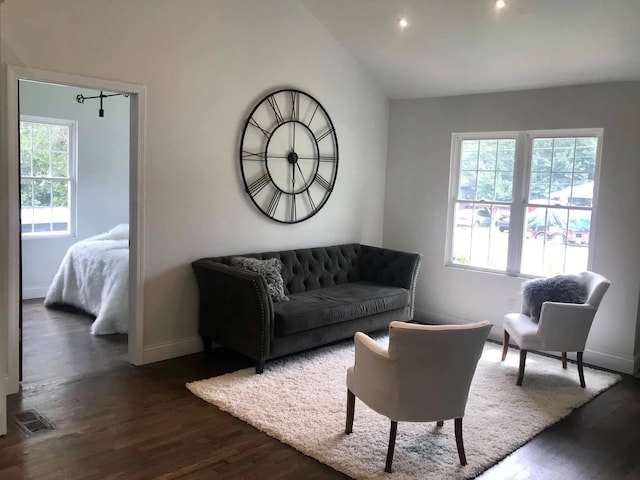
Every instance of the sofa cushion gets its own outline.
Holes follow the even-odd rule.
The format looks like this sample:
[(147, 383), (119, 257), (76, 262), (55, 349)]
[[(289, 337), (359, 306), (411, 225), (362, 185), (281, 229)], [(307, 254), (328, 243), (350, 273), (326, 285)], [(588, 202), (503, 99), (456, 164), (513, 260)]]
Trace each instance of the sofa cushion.
[(284, 294), (284, 287), (283, 280), (281, 275), (282, 265), (279, 259), (275, 258), (261, 260), (253, 258), (239, 256), (237, 257), (232, 257), (230, 261), (231, 266), (261, 274), (265, 278), (270, 296), (274, 302), (289, 301), (288, 297)]
[(280, 303), (274, 304), (275, 323), (275, 336), (282, 336), (309, 330), (331, 324), (339, 323), (366, 316), (406, 307), (409, 302), (409, 290), (402, 288), (385, 286), (367, 282), (353, 282), (330, 287), (311, 290), (290, 295), (290, 301), (286, 303)]

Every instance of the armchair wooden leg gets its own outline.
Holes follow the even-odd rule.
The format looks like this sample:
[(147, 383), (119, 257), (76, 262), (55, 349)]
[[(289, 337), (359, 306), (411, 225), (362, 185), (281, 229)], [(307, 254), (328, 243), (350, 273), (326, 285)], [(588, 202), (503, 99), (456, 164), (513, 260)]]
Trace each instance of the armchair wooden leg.
[(264, 370), (264, 367), (266, 362), (263, 359), (262, 361), (258, 361), (256, 362), (255, 371), (256, 374), (262, 374)]
[(523, 381), (525, 368), (526, 358), (527, 354), (527, 350), (523, 349), (520, 349), (520, 355), (519, 372), (517, 382), (517, 386), (521, 386)]
[(454, 423), (456, 442), (460, 463), (463, 467), (467, 464), (465, 452), (463, 443), (462, 428), (462, 418), (456, 418)]
[(580, 381), (581, 387), (584, 388), (586, 387), (585, 378), (584, 380), (583, 363), (583, 352), (577, 352), (577, 360), (578, 370)]
[(355, 399), (355, 395), (348, 389), (347, 408), (347, 415), (346, 420), (345, 433), (348, 434), (352, 433), (353, 422), (354, 420)]
[(437, 421), (437, 425), (438, 427), (442, 427), (444, 425), (444, 421), (440, 420), (441, 421)]
[(562, 352), (562, 363), (563, 369), (567, 369), (567, 352)]
[(502, 360), (503, 362), (506, 358), (509, 346), (509, 340), (510, 336), (508, 332), (504, 329), (503, 341)]
[(394, 452), (397, 430), (397, 421), (391, 421), (391, 426), (389, 440), (388, 450), (385, 467), (385, 472), (390, 473), (392, 472), (392, 464)]

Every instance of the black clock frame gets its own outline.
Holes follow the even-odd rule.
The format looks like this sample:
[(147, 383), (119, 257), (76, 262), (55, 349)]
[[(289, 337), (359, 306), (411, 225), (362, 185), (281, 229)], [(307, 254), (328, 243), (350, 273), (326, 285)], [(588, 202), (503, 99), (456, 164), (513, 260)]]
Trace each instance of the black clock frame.
[[(293, 224), (302, 222), (309, 219), (319, 212), (329, 199), (333, 190), (337, 176), (339, 156), (338, 143), (334, 125), (328, 113), (319, 101), (311, 95), (304, 91), (292, 88), (283, 88), (269, 93), (257, 102), (248, 116), (243, 128), (240, 143), (239, 156), (242, 177), (246, 193), (259, 211), (269, 218), (277, 222), (285, 224)], [(293, 147), (285, 158), (292, 165), (293, 177), (293, 186), (291, 191), (282, 189), (274, 179), (270, 170), (268, 152), (270, 143), (274, 133), (280, 128), (291, 123), (299, 125), (306, 129), (313, 140), (315, 149), (315, 165), (308, 181), (297, 163), (299, 158)], [(327, 160), (335, 162), (330, 180), (324, 178), (319, 172), (321, 159), (319, 142), (329, 135), (332, 137), (335, 156), (335, 160)], [(256, 153), (245, 150), (245, 137), (249, 128), (259, 129), (265, 136), (267, 140), (264, 146), (264, 151)], [(300, 112), (295, 109), (296, 95), (304, 96), (316, 105), (314, 112), (307, 125), (299, 118)], [(276, 122), (274, 128), (263, 128), (253, 118), (256, 111), (267, 102)], [(249, 184), (244, 165), (244, 161), (260, 161), (265, 162), (266, 174)], [(282, 194), (294, 196), (291, 202), (291, 218), (283, 219), (275, 217), (279, 201)], [(289, 118), (285, 119), (275, 99), (277, 95), (287, 92), (291, 95), (293, 107)], [(311, 206), (311, 213), (301, 218), (296, 218), (296, 195), (306, 194)], [(272, 184), (276, 190), (266, 209), (256, 200), (257, 193), (267, 184)], [(310, 126), (318, 109), (326, 121), (329, 128), (317, 138)], [(319, 204), (315, 205), (309, 189), (315, 181), (327, 191)], [(304, 183), (303, 188), (295, 190), (295, 169), (297, 165)]]

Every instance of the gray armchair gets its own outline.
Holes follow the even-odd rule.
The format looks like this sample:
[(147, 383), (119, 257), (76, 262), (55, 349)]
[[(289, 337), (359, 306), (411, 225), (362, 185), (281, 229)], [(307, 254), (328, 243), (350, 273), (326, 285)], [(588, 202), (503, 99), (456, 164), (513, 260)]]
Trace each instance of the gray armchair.
[(580, 384), (584, 389), (586, 385), (583, 370), (583, 354), (590, 329), (596, 313), (603, 298), (610, 285), (610, 281), (603, 276), (593, 272), (585, 271), (578, 275), (579, 282), (586, 286), (588, 296), (584, 304), (552, 302), (543, 302), (538, 324), (529, 316), (522, 313), (509, 313), (504, 318), (504, 329), (502, 361), (506, 359), (510, 339), (520, 348), (520, 361), (517, 385), (521, 386), (523, 381), (527, 354), (527, 350), (552, 351), (562, 352), (562, 362), (563, 368), (567, 369), (567, 352), (577, 352), (577, 362)]

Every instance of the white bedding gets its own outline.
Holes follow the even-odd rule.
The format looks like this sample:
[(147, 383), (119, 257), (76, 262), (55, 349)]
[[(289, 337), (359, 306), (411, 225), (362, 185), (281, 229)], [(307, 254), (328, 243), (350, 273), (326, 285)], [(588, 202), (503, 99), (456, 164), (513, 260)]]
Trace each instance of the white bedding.
[(82, 240), (69, 247), (45, 298), (44, 305), (65, 304), (80, 308), (96, 316), (91, 328), (91, 334), (102, 335), (117, 333), (127, 333), (128, 319), (129, 252), (128, 225), (124, 224), (115, 227), (108, 232)]

